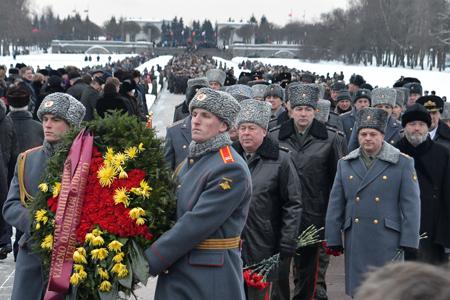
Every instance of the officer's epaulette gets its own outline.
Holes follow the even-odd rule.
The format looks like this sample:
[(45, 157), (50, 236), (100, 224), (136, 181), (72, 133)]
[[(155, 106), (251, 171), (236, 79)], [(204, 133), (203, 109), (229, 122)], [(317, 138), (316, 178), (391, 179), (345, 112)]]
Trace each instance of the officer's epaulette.
[(345, 136), (344, 132), (341, 131), (337, 128), (333, 126), (327, 124), (326, 127), (329, 130), (336, 133), (336, 134), (340, 135), (344, 137)]
[(290, 151), (287, 147), (281, 146), (279, 144), (279, 150), (286, 152), (290, 152)]
[(182, 120), (179, 120), (173, 123), (169, 126), (166, 128), (171, 128), (181, 123), (183, 123), (184, 119), (180, 119)]
[(235, 161), (231, 151), (230, 146), (225, 146), (221, 148), (220, 149), (219, 151), (222, 159), (225, 164), (236, 162)]
[(24, 156), (26, 157), (29, 153), (30, 153), (38, 150), (42, 148), (43, 146), (42, 145), (32, 148), (29, 149), (19, 154)]

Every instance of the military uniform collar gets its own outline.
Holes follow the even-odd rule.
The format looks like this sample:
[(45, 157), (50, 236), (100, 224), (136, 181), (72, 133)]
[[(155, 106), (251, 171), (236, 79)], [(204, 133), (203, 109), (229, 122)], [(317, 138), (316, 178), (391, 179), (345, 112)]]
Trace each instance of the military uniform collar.
[[(328, 138), (328, 134), (326, 126), (318, 121), (314, 119), (309, 129), (309, 134), (316, 138), (324, 140)], [(294, 121), (295, 120), (291, 119), (284, 123), (280, 126), (279, 137), (280, 140), (284, 140), (291, 136), (292, 135), (297, 133), (295, 129)]]
[[(266, 136), (263, 141), (263, 142), (260, 147), (256, 150), (255, 154), (265, 158), (274, 160), (278, 159), (279, 155), (279, 148), (278, 143), (277, 143), (270, 138)], [(233, 143), (233, 148), (243, 157), (245, 156), (245, 152), (242, 146), (239, 141), (235, 141), (237, 142)]]
[[(378, 159), (394, 164), (398, 162), (400, 154), (400, 151), (396, 148), (388, 143), (384, 141), (383, 142), (382, 148), (380, 152), (377, 156)], [(346, 156), (341, 159), (346, 160), (353, 160), (358, 158), (362, 155), (359, 147), (351, 152)]]

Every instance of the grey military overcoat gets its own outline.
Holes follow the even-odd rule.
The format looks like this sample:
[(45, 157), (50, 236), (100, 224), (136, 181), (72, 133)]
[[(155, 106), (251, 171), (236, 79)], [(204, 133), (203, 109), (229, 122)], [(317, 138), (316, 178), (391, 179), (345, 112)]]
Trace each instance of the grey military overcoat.
[[(24, 207), (20, 201), (17, 165), (16, 166), (15, 174), (11, 183), (8, 195), (3, 208), (3, 214), (5, 221), (24, 233), (19, 240), (19, 250), (15, 267), (15, 271), (13, 288), (11, 300), (21, 300), (25, 299), (34, 300), (41, 300), (45, 291), (45, 286), (42, 275), (41, 260), (36, 254), (32, 253), (30, 242), (30, 227), (32, 222), (29, 209)], [(44, 146), (32, 149), (27, 155), (24, 173), (24, 182), (26, 190), (33, 197), (38, 191), (38, 187), (49, 157), (49, 153)]]
[[(413, 159), (403, 154), (385, 141), (381, 152), (376, 160), (368, 170), (360, 157), (360, 148), (356, 149), (339, 161), (336, 175), (331, 194), (326, 218), (325, 237), (329, 246), (343, 245), (345, 250), (345, 261), (346, 293), (351, 296), (355, 295), (356, 290), (361, 283), (364, 275), (371, 267), (379, 267), (391, 261), (394, 257), (399, 246), (417, 248), (419, 243), (420, 211), (420, 195)], [(342, 243), (341, 231), (344, 235), (344, 244)]]
[(227, 146), (230, 156), (223, 156), (220, 151), (213, 151), (196, 158), (187, 158), (179, 173), (180, 184), (177, 189), (177, 222), (169, 231), (164, 234), (145, 252), (152, 275), (159, 275), (156, 290), (155, 300), (182, 300), (186, 299), (205, 300), (241, 300), (245, 300), (241, 254), (239, 247), (232, 249), (198, 249), (198, 245), (207, 239), (221, 239), (239, 237), (244, 227), (248, 212), (252, 189), (250, 172), (244, 160), (231, 147)]

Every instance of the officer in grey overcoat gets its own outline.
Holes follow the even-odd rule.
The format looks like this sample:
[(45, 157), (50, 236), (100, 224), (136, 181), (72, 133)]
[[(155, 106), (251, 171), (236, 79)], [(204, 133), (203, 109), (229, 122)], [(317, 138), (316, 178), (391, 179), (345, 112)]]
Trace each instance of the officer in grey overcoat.
[[(372, 267), (379, 267), (393, 260), (397, 253), (399, 248), (410, 251), (418, 248), (419, 242), (420, 210), (420, 196), (418, 183), (413, 160), (388, 143), (383, 141), (388, 115), (384, 110), (375, 108), (366, 108), (358, 111), (356, 121), (358, 138), (361, 146), (340, 160), (338, 166), (328, 206), (325, 229), (325, 238), (329, 247), (335, 250), (345, 250), (345, 269), (346, 293), (353, 297), (362, 281), (366, 272)], [(342, 242), (342, 232), (344, 237)]]
[[(31, 201), (38, 191), (38, 187), (49, 158), (54, 154), (61, 140), (61, 136), (71, 127), (79, 127), (85, 114), (85, 107), (77, 100), (68, 94), (62, 93), (53, 93), (44, 98), (37, 112), (38, 118), (43, 122), (44, 136), (44, 141), (42, 146), (28, 150), (19, 155), (13, 179), (9, 191), (7, 199), (3, 207), (3, 215), (6, 222), (24, 233), (19, 241), (19, 249), (15, 269), (13, 289), (11, 297), (12, 300), (34, 299), (41, 300), (44, 296), (46, 285), (43, 281), (43, 277), (40, 257), (31, 252), (32, 247), (30, 239), (30, 227), (32, 223), (29, 209), (25, 207), (24, 203)], [(19, 167), (23, 163), (23, 173), (19, 173)]]
[(239, 299), (245, 299), (240, 244), (240, 236), (246, 221), (252, 189), (250, 172), (245, 162), (231, 146), (231, 141), (226, 131), (231, 127), (240, 108), (239, 103), (229, 94), (203, 87), (197, 92), (190, 105), (192, 132), (192, 141), (189, 147), (189, 153), (179, 170), (178, 176), (179, 184), (176, 191), (177, 201), (177, 223), (158, 239), (145, 252), (149, 265), (150, 274), (158, 276), (155, 299), (168, 300), (195, 299)]
[(353, 106), (351, 111), (339, 115), (343, 125), (343, 130), (345, 134), (347, 143), (349, 142), (351, 135), (355, 122), (355, 118), (357, 111), (363, 108), (370, 106), (371, 96), (371, 91), (366, 89), (359, 89), (352, 98)]
[[(396, 144), (402, 137), (401, 131), (402, 129), (401, 123), (393, 117), (391, 115), (394, 107), (396, 103), (397, 93), (394, 88), (377, 88), (371, 91), (371, 106), (374, 107), (383, 109), (388, 112), (388, 116), (386, 129), (384, 133), (384, 137), (385, 141), (392, 145)], [(357, 133), (354, 132), (356, 128), (353, 128), (351, 136), (348, 145), (349, 152), (359, 147)]]

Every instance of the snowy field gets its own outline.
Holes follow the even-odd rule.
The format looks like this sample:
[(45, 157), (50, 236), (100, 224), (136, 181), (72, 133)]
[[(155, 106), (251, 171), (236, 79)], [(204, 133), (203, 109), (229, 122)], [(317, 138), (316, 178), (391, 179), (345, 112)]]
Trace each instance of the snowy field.
[(83, 68), (89, 66), (106, 65), (108, 62), (108, 57), (111, 56), (111, 62), (122, 60), (128, 57), (137, 56), (132, 54), (99, 54), (100, 59), (98, 63), (96, 54), (89, 55), (92, 57), (92, 61), (84, 61), (86, 54), (52, 54), (39, 54), (21, 55), (17, 55), (15, 61), (12, 56), (0, 56), (0, 64), (5, 65), (9, 68), (11, 64), (13, 67), (18, 63), (23, 63), (36, 69), (43, 68), (49, 66), (54, 69), (61, 68), (67, 66), (75, 66), (79, 68)]
[[(407, 77), (417, 77), (421, 82), (424, 90), (432, 91), (436, 91), (437, 95), (450, 97), (450, 74), (449, 70), (444, 72), (434, 71), (426, 71), (404, 68), (399, 68), (379, 67), (359, 65), (347, 65), (337, 62), (324, 62), (312, 63), (295, 59), (261, 58), (250, 58), (250, 61), (256, 60), (265, 64), (278, 65), (283, 65), (300, 70), (307, 70), (324, 76), (329, 72), (331, 77), (335, 72), (343, 71), (347, 83), (350, 77), (354, 73), (362, 75), (366, 81), (373, 86), (384, 87), (392, 87), (395, 82), (402, 76)], [(236, 57), (231, 60), (237, 64), (247, 60), (247, 57)], [(237, 71), (234, 76), (238, 76)]]
[[(347, 65), (337, 62), (324, 62), (312, 63), (296, 59), (259, 58), (255, 59), (266, 64), (277, 65), (283, 65), (301, 70), (307, 70), (323, 76), (330, 72), (330, 76), (335, 72), (343, 71), (347, 82), (353, 73), (361, 74), (365, 79), (369, 83), (373, 86), (386, 87), (391, 87), (397, 79), (401, 76), (418, 78), (422, 83), (424, 90), (430, 91), (435, 90), (439, 96), (450, 96), (450, 72), (424, 71), (415, 69), (380, 67), (357, 65)], [(71, 65), (81, 68), (86, 66), (105, 65), (108, 61), (109, 54), (100, 54), (100, 61), (97, 63), (96, 59), (97, 55), (92, 55), (92, 61), (84, 62), (85, 54), (34, 54), (30, 55), (18, 55), (15, 60), (10, 56), (0, 58), (0, 63), (7, 66), (14, 65), (21, 62), (34, 67), (35, 69), (50, 66), (54, 69)], [(142, 72), (146, 67), (149, 71), (152, 66), (160, 65), (163, 68), (173, 56), (165, 55), (150, 60), (137, 68)], [(240, 73), (238, 64), (248, 59), (247, 57), (235, 57), (230, 61), (217, 57), (213, 58), (220, 61), (228, 67), (234, 67), (236, 78)], [(111, 54), (112, 61), (122, 60), (127, 57), (134, 56), (127, 54)], [(256, 60), (251, 57), (250, 60)]]

